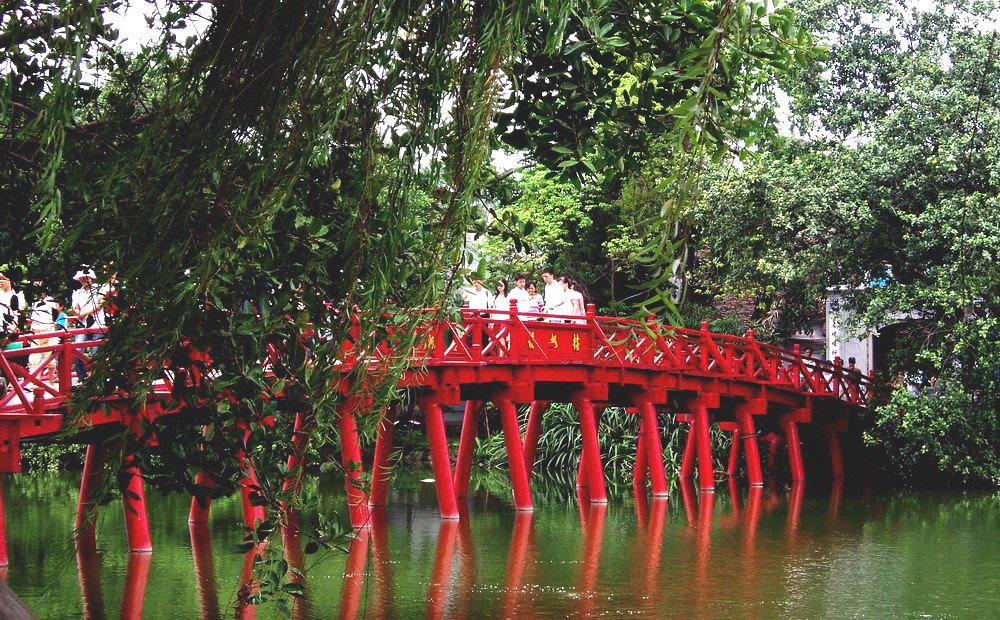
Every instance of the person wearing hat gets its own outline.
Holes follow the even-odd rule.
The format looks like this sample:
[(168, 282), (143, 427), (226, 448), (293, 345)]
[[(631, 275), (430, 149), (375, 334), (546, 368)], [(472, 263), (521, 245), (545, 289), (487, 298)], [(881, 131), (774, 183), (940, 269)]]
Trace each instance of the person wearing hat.
[[(76, 318), (76, 324), (72, 327), (77, 328), (105, 327), (105, 319), (103, 310), (104, 298), (101, 292), (101, 288), (94, 282), (96, 275), (89, 266), (83, 265), (73, 277), (81, 286), (73, 292), (71, 303), (72, 311)], [(100, 332), (77, 334), (74, 338), (74, 343), (78, 343), (98, 340), (103, 336)], [(81, 380), (87, 376), (86, 366), (83, 360), (76, 358), (75, 363), (77, 377)], [(93, 356), (94, 349), (84, 349), (85, 355)]]

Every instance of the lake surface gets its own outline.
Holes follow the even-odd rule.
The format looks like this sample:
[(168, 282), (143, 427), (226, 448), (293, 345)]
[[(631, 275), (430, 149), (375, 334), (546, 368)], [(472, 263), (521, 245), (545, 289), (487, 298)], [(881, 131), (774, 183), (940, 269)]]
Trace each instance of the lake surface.
[[(352, 543), (350, 553), (321, 551), (303, 558), (305, 598), (287, 597), (238, 612), (245, 617), (534, 617), (923, 617), (1000, 617), (1000, 493), (849, 493), (830, 488), (751, 489), (723, 485), (714, 496), (676, 488), (668, 501), (636, 501), (629, 487), (614, 488), (610, 506), (581, 504), (571, 482), (535, 478), (536, 512), (514, 514), (502, 474), (478, 473), (466, 521), (439, 521), (429, 472), (410, 472), (395, 481), (388, 508), (374, 515), (372, 528)], [(5, 485), (10, 556), (8, 584), (40, 618), (116, 617), (203, 618), (236, 616), (235, 600), (253, 556), (233, 551), (244, 537), (238, 498), (215, 502), (208, 526), (188, 528), (188, 499), (148, 493), (154, 553), (128, 554), (120, 503), (101, 509), (96, 553), (76, 555), (70, 542), (80, 474), (15, 475)], [(324, 512), (344, 509), (340, 481), (310, 479), (305, 486)], [(303, 540), (287, 537), (288, 555), (278, 535), (263, 553), (276, 561), (289, 556), (295, 566)]]

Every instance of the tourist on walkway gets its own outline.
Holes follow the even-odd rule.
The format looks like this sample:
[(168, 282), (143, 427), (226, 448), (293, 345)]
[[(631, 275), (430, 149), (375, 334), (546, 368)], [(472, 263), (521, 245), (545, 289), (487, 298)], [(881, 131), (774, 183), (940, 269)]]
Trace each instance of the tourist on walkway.
[(21, 312), (25, 309), (26, 305), (23, 293), (14, 291), (12, 285), (10, 278), (4, 273), (0, 273), (0, 327), (4, 332), (13, 333), (18, 333), (19, 331)]
[[(32, 347), (43, 347), (60, 343), (58, 336), (55, 332), (58, 328), (58, 319), (61, 313), (65, 321), (65, 316), (61, 311), (61, 304), (51, 297), (44, 282), (38, 281), (34, 286), (37, 296), (31, 307), (30, 320), (30, 329), (33, 334), (51, 334), (50, 337), (33, 339)], [(48, 351), (41, 353), (32, 353), (29, 358), (29, 371), (33, 373), (52, 352)], [(55, 372), (56, 362), (53, 358), (37, 377), (41, 380), (46, 380)]]
[(564, 297), (564, 289), (562, 283), (556, 279), (553, 268), (547, 266), (542, 273), (542, 278), (545, 284), (544, 291), (544, 312), (548, 314), (558, 314), (562, 312), (555, 310), (563, 305)]
[(499, 312), (493, 313), (492, 318), (502, 320), (507, 319), (509, 310), (508, 287), (507, 281), (503, 279), (499, 279), (496, 285), (497, 292), (492, 301), (492, 307)]
[[(103, 309), (104, 298), (101, 291), (101, 287), (94, 283), (96, 276), (91, 268), (87, 266), (82, 266), (73, 277), (81, 286), (72, 293), (72, 311), (76, 318), (75, 328), (93, 328), (102, 327), (106, 325)], [(77, 334), (74, 338), (74, 343), (79, 343), (97, 340), (103, 336), (100, 332), (92, 333)], [(86, 366), (83, 360), (76, 358), (75, 363), (77, 377), (81, 380), (87, 376)], [(90, 356), (94, 354), (94, 348), (88, 348), (83, 351), (85, 355)]]
[(517, 311), (520, 313), (527, 313), (530, 311), (529, 306), (529, 295), (526, 289), (526, 275), (519, 273), (514, 276), (515, 286), (508, 296), (508, 301), (512, 300), (516, 300), (517, 304)]
[[(573, 316), (584, 317), (586, 312), (585, 309), (584, 298), (582, 294), (577, 288), (577, 282), (569, 278), (564, 278), (565, 286), (565, 295), (569, 308), (568, 313)], [(569, 322), (580, 323), (584, 323), (584, 320), (577, 319)]]
[[(472, 278), (473, 289), (462, 290), (462, 297), (469, 309), (475, 311), (474, 316), (481, 318), (489, 318), (489, 312), (484, 312), (492, 306), (492, 297), (489, 292), (483, 285), (482, 279), (476, 278)], [(485, 324), (480, 325), (481, 332), (481, 336), (478, 340), (478, 344), (485, 347), (487, 342), (487, 336)], [(471, 346), (476, 343), (471, 332), (472, 326), (467, 326), (470, 332), (467, 338), (468, 345)]]
[(467, 303), (469, 309), (474, 310), (486, 310), (490, 308), (491, 300), (490, 292), (484, 288), (482, 280), (474, 277), (471, 281), (473, 286), (471, 289), (463, 289), (462, 294), (463, 301)]
[(540, 314), (544, 307), (544, 299), (542, 295), (538, 293), (536, 283), (532, 281), (527, 284), (527, 290), (529, 297), (529, 312), (533, 314)]

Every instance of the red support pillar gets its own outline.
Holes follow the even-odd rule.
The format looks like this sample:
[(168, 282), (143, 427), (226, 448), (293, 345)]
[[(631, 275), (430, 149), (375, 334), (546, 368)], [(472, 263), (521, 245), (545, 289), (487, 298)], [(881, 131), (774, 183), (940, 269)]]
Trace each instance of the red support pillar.
[(655, 405), (651, 402), (645, 401), (638, 406), (642, 417), (642, 441), (645, 446), (645, 461), (648, 467), (653, 497), (666, 497), (668, 493), (668, 488), (662, 456), (662, 449)]
[(745, 411), (736, 411), (735, 416), (739, 425), (739, 436), (744, 444), (744, 453), (748, 479), (751, 486), (763, 486), (763, 478), (755, 425), (752, 415)]
[(107, 454), (107, 448), (101, 445), (89, 444), (86, 452), (76, 515), (75, 528), (78, 540), (83, 542), (92, 541), (95, 537), (96, 507), (95, 492), (103, 480), (103, 470)]
[[(211, 498), (207, 495), (202, 496), (194, 495), (192, 498), (189, 513), (188, 523), (207, 523), (210, 514)], [(212, 483), (211, 479), (206, 472), (200, 472), (196, 475), (195, 484), (199, 486), (210, 487)]]
[(455, 468), (454, 481), (456, 498), (467, 498), (468, 490), (471, 473), (474, 449), (477, 435), (480, 416), (484, 406), (482, 401), (467, 400), (464, 413), (461, 434)]
[(735, 477), (738, 471), (738, 466), (740, 454), (740, 433), (738, 429), (732, 431), (732, 438), (728, 464), (727, 465), (727, 474), (731, 477)]
[(340, 434), (342, 458), (342, 463), (345, 473), (345, 484), (348, 503), (348, 510), (352, 527), (357, 528), (367, 527), (369, 517), (368, 500), (361, 485), (362, 459), (360, 440), (355, 416), (355, 412), (359, 405), (359, 399), (352, 397), (348, 397), (338, 406), (338, 422)]
[(828, 430), (826, 435), (831, 461), (832, 475), (835, 480), (842, 480), (844, 477), (844, 468), (843, 459), (840, 442), (840, 437), (838, 432), (833, 430)]
[(636, 455), (633, 470), (633, 484), (636, 495), (642, 494), (643, 499), (645, 499), (645, 487), (647, 476), (647, 470), (648, 464), (646, 456), (646, 442), (644, 436), (646, 432), (645, 421), (643, 418), (640, 422), (640, 430), (636, 445)]
[(440, 512), (443, 519), (459, 519), (458, 507), (451, 467), (450, 456), (445, 430), (441, 405), (431, 396), (425, 396), (420, 399), (420, 408), (423, 414), (427, 430)]
[(588, 488), (589, 486), (587, 474), (587, 464), (582, 451), (581, 451), (578, 463), (577, 474), (577, 483), (576, 485), (578, 489), (583, 488)]
[[(292, 451), (287, 460), (286, 467), (287, 474), (281, 490), (286, 493), (290, 492), (292, 496), (297, 497), (301, 489), (306, 454), (310, 437), (314, 424), (312, 418), (303, 412), (297, 412), (295, 417), (292, 434)], [(282, 502), (281, 509), (286, 512), (289, 508), (286, 502)]]
[[(240, 481), (240, 488), (242, 511), (245, 525), (249, 528), (254, 528), (256, 523), (265, 520), (266, 514), (263, 506), (256, 503), (253, 496), (258, 494), (259, 485), (254, 468), (248, 461), (244, 447), (240, 447), (237, 452), (238, 463), (240, 468), (244, 473)], [(245, 436), (249, 437), (249, 427), (245, 432)]]
[(714, 465), (712, 457), (710, 438), (710, 419), (708, 409), (703, 403), (698, 403), (693, 407), (694, 421), (694, 433), (697, 443), (698, 471), (699, 487), (702, 492), (714, 492)]
[(152, 552), (152, 546), (145, 500), (144, 487), (135, 455), (128, 452), (124, 458), (122, 469), (121, 487), (125, 518), (127, 540), (130, 552)]
[(784, 432), (786, 440), (791, 478), (793, 482), (805, 482), (805, 474), (798, 429), (798, 423), (789, 415), (785, 415), (781, 421), (781, 426)]
[(692, 479), (694, 476), (694, 471), (695, 455), (698, 443), (696, 432), (696, 427), (693, 416), (689, 416), (689, 431), (685, 441), (685, 446), (680, 469), (679, 476), (682, 479)]
[(545, 401), (532, 401), (530, 407), (529, 413), (524, 436), (524, 457), (529, 477), (532, 473), (536, 454), (538, 440), (540, 436), (542, 428), (542, 420), (545, 412), (548, 408), (550, 403)]
[(389, 406), (384, 411), (378, 424), (372, 469), (371, 497), (369, 499), (369, 506), (386, 506), (388, 489), (391, 476), (391, 465), (390, 460), (394, 439), (394, 432), (397, 410), (395, 406)]
[[(188, 523), (207, 523), (210, 512), (211, 498), (206, 494), (196, 494), (192, 496), (191, 505), (189, 511)], [(195, 484), (200, 487), (212, 487), (212, 481), (210, 477), (206, 472), (202, 471), (197, 474), (195, 480)], [(207, 424), (203, 429), (203, 433), (207, 433), (209, 428)]]
[(586, 475), (591, 503), (607, 503), (607, 497), (597, 431), (597, 420), (593, 403), (588, 397), (574, 397), (573, 403), (578, 412), (583, 442), (583, 460), (585, 461)]
[(519, 511), (532, 511), (533, 507), (530, 489), (528, 469), (522, 446), (516, 408), (512, 400), (506, 399), (495, 399), (494, 403), (500, 411), (513, 490), (515, 508)]

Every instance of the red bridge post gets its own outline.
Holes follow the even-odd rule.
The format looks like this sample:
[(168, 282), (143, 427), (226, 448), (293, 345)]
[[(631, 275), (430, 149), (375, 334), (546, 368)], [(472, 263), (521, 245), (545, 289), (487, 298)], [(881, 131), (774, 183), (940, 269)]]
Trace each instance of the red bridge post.
[[(297, 412), (294, 419), (292, 435), (292, 451), (287, 460), (286, 467), (287, 473), (281, 489), (285, 492), (290, 492), (296, 498), (300, 493), (304, 471), (306, 454), (310, 438), (315, 422), (314, 418), (304, 412)], [(283, 502), (281, 508), (284, 512), (288, 510), (287, 504)]]
[(751, 486), (763, 486), (763, 477), (757, 435), (753, 415), (765, 415), (767, 411), (767, 401), (763, 399), (752, 399), (737, 404), (734, 410), (734, 415), (739, 426), (739, 434), (743, 444), (743, 450), (747, 471), (748, 480)]
[[(668, 493), (668, 488), (662, 456), (662, 449), (655, 405), (647, 397), (637, 402), (641, 421), (640, 440), (644, 448), (644, 465), (648, 467), (651, 489), (653, 497), (666, 497)], [(637, 453), (637, 467), (639, 466)]]
[(480, 417), (484, 407), (483, 401), (466, 400), (458, 452), (455, 467), (454, 481), (456, 498), (467, 498), (469, 482), (471, 474), (473, 455)]
[(436, 395), (432, 393), (420, 396), (419, 405), (424, 418), (429, 440), (432, 464), (435, 478), (435, 485), (438, 498), (440, 514), (443, 519), (459, 519), (458, 507), (451, 467), (450, 456), (445, 430), (441, 403)]
[(533, 510), (529, 481), (529, 471), (521, 442), (520, 426), (517, 417), (516, 407), (513, 401), (508, 398), (494, 398), (494, 403), (500, 411), (507, 454), (513, 490), (515, 508), (519, 511), (529, 511)]
[(573, 395), (571, 400), (579, 415), (582, 438), (582, 469), (585, 473), (591, 503), (607, 503), (607, 497), (597, 431), (597, 418), (592, 400), (585, 395)]
[(532, 401), (530, 406), (529, 413), (524, 435), (524, 458), (529, 478), (531, 476), (535, 460), (538, 441), (541, 434), (543, 416), (551, 404), (546, 401)]
[(86, 451), (75, 522), (75, 527), (78, 545), (92, 543), (95, 538), (96, 504), (95, 492), (103, 480), (103, 470), (107, 454), (107, 447), (97, 444), (89, 444)]
[(371, 493), (368, 503), (370, 507), (385, 506), (387, 502), (388, 487), (391, 475), (391, 465), (390, 460), (394, 439), (394, 432), (396, 417), (396, 405), (390, 405), (384, 409), (380, 418), (377, 430), (375, 448), (372, 467), (372, 474)]
[(145, 498), (144, 487), (136, 457), (133, 453), (127, 453), (124, 458), (122, 469), (122, 498), (125, 516), (126, 534), (130, 553), (152, 551), (152, 546)]
[(361, 487), (362, 457), (360, 442), (355, 413), (361, 406), (361, 399), (354, 395), (348, 395), (338, 407), (338, 421), (341, 441), (342, 463), (345, 473), (345, 483), (350, 519), (353, 529), (366, 528), (369, 520), (368, 501), (364, 491)]
[(236, 424), (243, 430), (243, 442), (237, 452), (238, 465), (243, 472), (240, 482), (240, 487), (242, 510), (245, 525), (249, 528), (255, 528), (258, 521), (264, 521), (266, 517), (264, 506), (258, 504), (253, 497), (259, 493), (260, 487), (254, 467), (247, 457), (246, 450), (251, 433), (249, 422), (241, 421)]

